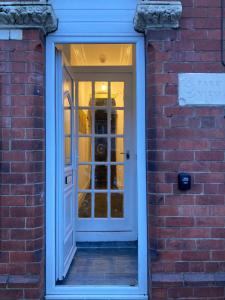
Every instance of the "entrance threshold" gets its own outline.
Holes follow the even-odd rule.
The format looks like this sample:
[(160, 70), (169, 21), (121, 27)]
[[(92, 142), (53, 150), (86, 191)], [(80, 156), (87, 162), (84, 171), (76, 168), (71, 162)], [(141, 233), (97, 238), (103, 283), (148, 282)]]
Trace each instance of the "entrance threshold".
[(82, 296), (78, 296), (60, 295), (46, 295), (45, 299), (48, 300), (147, 300), (149, 296), (145, 295), (123, 295), (97, 295), (93, 296), (93, 295)]

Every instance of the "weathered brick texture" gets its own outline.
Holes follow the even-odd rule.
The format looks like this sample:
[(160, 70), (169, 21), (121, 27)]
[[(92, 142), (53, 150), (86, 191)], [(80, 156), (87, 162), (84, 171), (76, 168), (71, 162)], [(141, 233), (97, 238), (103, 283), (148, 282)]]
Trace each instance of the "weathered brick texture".
[[(208, 300), (225, 299), (225, 281), (223, 276), (225, 272), (225, 208), (224, 204), (225, 180), (225, 161), (224, 156), (225, 144), (224, 107), (178, 107), (178, 73), (193, 72), (225, 72), (220, 60), (220, 19), (221, 15), (220, 0), (182, 0), (183, 10), (180, 30), (163, 30), (149, 31), (147, 36), (147, 127), (149, 246), (152, 254), (150, 267), (150, 294), (152, 300), (170, 300), (175, 299)], [(45, 133), (44, 126), (44, 54), (43, 35), (37, 30), (23, 30), (23, 41), (0, 41), (0, 126), (1, 130), (0, 173), (1, 182), (0, 213), (0, 299), (42, 299), (44, 294), (44, 207), (45, 203), (44, 188)], [(187, 192), (180, 192), (177, 188), (177, 172), (188, 171), (192, 177), (192, 189)]]
[[(147, 130), (148, 175), (149, 241), (151, 253), (155, 254), (150, 265), (151, 275), (151, 291), (152, 299), (225, 299), (225, 279), (217, 280), (207, 280), (208, 275), (225, 272), (225, 209), (224, 202), (225, 180), (225, 161), (224, 157), (225, 143), (225, 130), (224, 107), (179, 107), (178, 102), (178, 73), (195, 72), (224, 72), (225, 70), (221, 63), (220, 50), (220, 18), (221, 14), (220, 1), (194, 0), (182, 0), (183, 10), (180, 29), (172, 31), (149, 31), (147, 37), (148, 42), (147, 57)], [(192, 189), (186, 192), (182, 192), (177, 189), (177, 174), (182, 171), (189, 172), (192, 178)], [(192, 277), (184, 277), (187, 273)]]
[(37, 30), (23, 30), (23, 41), (0, 41), (0, 108), (1, 118), (0, 125), (1, 129), (0, 174), (1, 181), (0, 214), (0, 231), (1, 235), (0, 250), (0, 299), (41, 299), (44, 291), (44, 170), (44, 140), (45, 136), (44, 127), (44, 100), (43, 95), (44, 91), (44, 54), (43, 35)]

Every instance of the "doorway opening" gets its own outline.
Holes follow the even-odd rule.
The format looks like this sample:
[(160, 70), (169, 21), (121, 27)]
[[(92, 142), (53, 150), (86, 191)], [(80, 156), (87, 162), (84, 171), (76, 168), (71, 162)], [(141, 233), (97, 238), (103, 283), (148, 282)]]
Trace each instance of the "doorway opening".
[(115, 284), (133, 286), (138, 284), (137, 216), (136, 199), (136, 142), (134, 102), (135, 88), (134, 82), (135, 64), (133, 60), (134, 45), (130, 44), (62, 44), (56, 46), (57, 56), (57, 70), (60, 74), (56, 86), (58, 90), (57, 113), (59, 122), (57, 128), (58, 143), (57, 160), (59, 175), (57, 179), (58, 193), (58, 238), (57, 245), (59, 257), (57, 259), (58, 265), (57, 284), (90, 285), (110, 285)]
[[(140, 56), (143, 46), (138, 39), (134, 42), (116, 43), (76, 43), (60, 42), (49, 43), (49, 49), (54, 52), (55, 68), (47, 67), (47, 75), (55, 76), (55, 89), (53, 94), (47, 87), (47, 96), (54, 96), (54, 101), (49, 97), (47, 110), (52, 127), (47, 123), (48, 140), (47, 181), (54, 185), (47, 185), (47, 194), (53, 199), (47, 205), (47, 235), (47, 299), (60, 295), (67, 299), (72, 296), (78, 299), (93, 299), (109, 299), (123, 295), (124, 299), (146, 299), (147, 287), (146, 240), (146, 203), (145, 180), (144, 103), (143, 79), (140, 75), (144, 65), (137, 61), (137, 50)], [(54, 103), (54, 118), (52, 118), (50, 103)], [(52, 147), (51, 138), (53, 134), (55, 152), (51, 152)], [(55, 153), (55, 159), (51, 156)]]

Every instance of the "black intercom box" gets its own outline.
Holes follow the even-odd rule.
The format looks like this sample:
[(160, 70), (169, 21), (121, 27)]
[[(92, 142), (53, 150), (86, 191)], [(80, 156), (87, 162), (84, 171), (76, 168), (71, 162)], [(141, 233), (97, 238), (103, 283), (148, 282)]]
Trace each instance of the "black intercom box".
[(187, 173), (179, 173), (178, 176), (178, 189), (184, 191), (189, 190), (191, 187), (191, 175)]

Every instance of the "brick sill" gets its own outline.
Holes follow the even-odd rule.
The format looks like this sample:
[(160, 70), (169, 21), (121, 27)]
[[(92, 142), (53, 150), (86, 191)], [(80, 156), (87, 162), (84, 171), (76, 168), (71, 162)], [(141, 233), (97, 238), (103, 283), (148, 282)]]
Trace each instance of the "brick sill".
[(7, 288), (13, 288), (20, 287), (28, 288), (37, 287), (40, 281), (40, 277), (37, 275), (1, 275), (0, 278), (0, 287)]
[(198, 286), (199, 285), (208, 285), (221, 286), (225, 286), (225, 272), (207, 273), (199, 273), (195, 272), (197, 273), (156, 273), (152, 274), (151, 279), (152, 283), (154, 283), (154, 285), (165, 285), (167, 284), (171, 286), (171, 284), (176, 284), (174, 285), (180, 284), (181, 286), (194, 285)]

